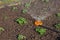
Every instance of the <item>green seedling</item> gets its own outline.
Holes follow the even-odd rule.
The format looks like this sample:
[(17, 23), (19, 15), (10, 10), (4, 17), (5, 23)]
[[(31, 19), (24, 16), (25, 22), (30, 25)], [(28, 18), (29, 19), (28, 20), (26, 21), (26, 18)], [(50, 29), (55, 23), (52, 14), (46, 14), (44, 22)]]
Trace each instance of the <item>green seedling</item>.
[(0, 27), (0, 32), (4, 31), (5, 29), (2, 27)]
[(19, 18), (15, 21), (21, 25), (28, 23), (26, 22), (28, 21), (24, 18), (22, 17)]
[(57, 24), (54, 26), (58, 29), (60, 29), (60, 23), (58, 24)]
[(56, 16), (59, 17), (60, 17), (60, 13), (57, 13)]
[(29, 8), (30, 7), (30, 3), (26, 3), (25, 6), (25, 8)]
[(35, 29), (36, 31), (37, 32), (42, 36), (45, 35), (46, 31), (46, 29), (38, 27)]
[(22, 12), (23, 13), (27, 13), (27, 9), (23, 9)]
[(8, 16), (4, 16), (4, 18), (3, 16), (4, 20), (8, 19)]
[(19, 34), (17, 38), (19, 39), (17, 40), (22, 40), (26, 39), (26, 36), (24, 36), (20, 34)]
[(11, 7), (12, 11), (17, 11), (19, 9), (16, 7), (12, 7), (12, 9)]
[(49, 2), (49, 0), (41, 0), (44, 2)]

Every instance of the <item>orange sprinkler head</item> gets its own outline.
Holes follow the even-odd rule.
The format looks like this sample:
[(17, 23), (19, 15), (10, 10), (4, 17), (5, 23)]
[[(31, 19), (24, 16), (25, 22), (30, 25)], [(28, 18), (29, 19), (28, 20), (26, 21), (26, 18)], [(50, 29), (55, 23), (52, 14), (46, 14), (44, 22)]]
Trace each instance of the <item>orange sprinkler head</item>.
[(43, 22), (41, 21), (37, 21), (39, 20), (35, 21), (35, 24), (36, 26), (43, 25)]

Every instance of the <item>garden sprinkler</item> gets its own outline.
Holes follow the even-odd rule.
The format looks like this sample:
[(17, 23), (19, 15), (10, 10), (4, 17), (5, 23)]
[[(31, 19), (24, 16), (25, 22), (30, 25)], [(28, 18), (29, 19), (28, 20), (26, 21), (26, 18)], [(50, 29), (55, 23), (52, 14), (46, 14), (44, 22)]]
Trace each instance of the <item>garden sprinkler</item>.
[(37, 21), (39, 20), (35, 21), (34, 25), (35, 23), (35, 27), (36, 26), (42, 27), (52, 31), (58, 33), (60, 33), (60, 32), (54, 29), (52, 29), (49, 27), (43, 26), (43, 22), (41, 21)]

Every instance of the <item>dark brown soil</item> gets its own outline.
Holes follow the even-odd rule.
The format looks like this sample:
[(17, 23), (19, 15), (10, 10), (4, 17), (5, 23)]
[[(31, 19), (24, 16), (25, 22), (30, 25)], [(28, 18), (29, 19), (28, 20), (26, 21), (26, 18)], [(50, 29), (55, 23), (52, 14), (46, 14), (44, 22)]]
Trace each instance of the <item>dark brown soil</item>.
[[(25, 40), (55, 40), (58, 35), (58, 33), (52, 31), (47, 29), (47, 31), (45, 35), (41, 37), (36, 31), (35, 33), (34, 27), (35, 29), (34, 23), (33, 25), (34, 19), (27, 13), (25, 14), (21, 13), (21, 11), (23, 8), (23, 6), (18, 6), (20, 5), (16, 6), (18, 9), (17, 11), (12, 11), (11, 8), (13, 7), (7, 7), (7, 6), (4, 8), (0, 9), (0, 26), (6, 29), (5, 30), (5, 31), (0, 34), (0, 40), (17, 40), (16, 36), (18, 35), (16, 34), (21, 34), (26, 36), (28, 38)], [(58, 0), (51, 0), (49, 3), (49, 5), (52, 5), (50, 3), (53, 2), (51, 3), (55, 2), (54, 3), (52, 7), (50, 12), (48, 13), (54, 13), (52, 15), (46, 18), (46, 20), (43, 20), (44, 24), (44, 26), (48, 26), (53, 29), (55, 29), (55, 26), (54, 28), (53, 24), (58, 23), (60, 23), (60, 19), (59, 21), (55, 15), (56, 13), (60, 12), (59, 8), (60, 9), (59, 3), (60, 5), (60, 0), (56, 1)], [(16, 18), (18, 18), (19, 17), (23, 17), (27, 19), (28, 22), (29, 23), (22, 26), (20, 25), (15, 22)], [(52, 8), (56, 7), (54, 8), (56, 8), (54, 12), (52, 9)], [(7, 17), (7, 19), (3, 19), (5, 18), (6, 15)], [(41, 3), (42, 5), (42, 2)], [(33, 4), (33, 3), (32, 2), (32, 4)], [(48, 4), (47, 3), (47, 5), (48, 5)], [(56, 4), (56, 5), (55, 6), (55, 4)]]

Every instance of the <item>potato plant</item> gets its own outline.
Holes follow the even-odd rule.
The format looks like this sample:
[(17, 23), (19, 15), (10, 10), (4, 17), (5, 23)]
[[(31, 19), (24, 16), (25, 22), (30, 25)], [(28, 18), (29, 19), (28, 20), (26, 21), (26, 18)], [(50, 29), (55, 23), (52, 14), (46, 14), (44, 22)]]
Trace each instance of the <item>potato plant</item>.
[(27, 13), (28, 12), (27, 8), (28, 8), (32, 5), (29, 3), (25, 3), (24, 8), (22, 11), (22, 13)]
[(18, 8), (13, 6), (11, 9), (13, 11), (17, 11), (18, 9)]
[(44, 2), (49, 2), (49, 0), (41, 0)]
[(23, 9), (22, 12), (23, 13), (27, 13), (28, 10), (27, 9)]
[(59, 23), (54, 26), (58, 29), (60, 29), (60, 23)]
[(16, 21), (18, 24), (22, 25), (27, 23), (27, 20), (25, 18), (21, 17), (19, 18), (17, 18)]
[(18, 40), (22, 40), (26, 39), (26, 36), (24, 36), (20, 34), (18, 34), (17, 37)]
[(46, 31), (46, 29), (38, 27), (35, 29), (36, 31), (37, 32), (42, 36), (45, 35)]
[(57, 13), (56, 16), (60, 18), (60, 13)]

